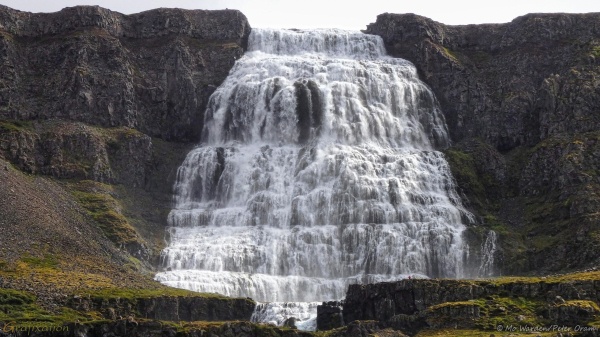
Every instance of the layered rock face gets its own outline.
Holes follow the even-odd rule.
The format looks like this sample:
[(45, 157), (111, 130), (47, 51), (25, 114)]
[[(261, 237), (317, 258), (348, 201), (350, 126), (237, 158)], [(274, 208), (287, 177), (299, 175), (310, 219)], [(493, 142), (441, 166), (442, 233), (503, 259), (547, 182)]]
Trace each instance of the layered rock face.
[(598, 128), (600, 121), (600, 60), (600, 29), (597, 24), (600, 14), (528, 14), (505, 24), (449, 26), (412, 14), (386, 14), (378, 15), (377, 21), (369, 26), (366, 32), (382, 36), (389, 54), (407, 59), (414, 63), (424, 81), (432, 87), (444, 112), (455, 145), (446, 152), (455, 177), (473, 211), (479, 215), (481, 227), (472, 229), (470, 240), (477, 248), (472, 252), (478, 255), (479, 243), (490, 229), (498, 232), (500, 241), (496, 259), (497, 273), (545, 272), (590, 266), (600, 259), (597, 213), (600, 209), (598, 170)]
[(364, 285), (350, 285), (343, 309), (344, 322), (348, 323), (357, 320), (377, 320), (382, 327), (389, 327), (412, 333), (426, 328), (441, 329), (470, 329), (474, 328), (497, 329), (497, 324), (525, 324), (529, 325), (564, 324), (585, 326), (592, 323), (600, 312), (598, 308), (600, 282), (596, 280), (562, 281), (563, 282), (539, 280), (490, 282), (482, 281), (434, 280), (403, 280), (405, 281)]
[(228, 298), (216, 296), (199, 297), (185, 297), (163, 296), (144, 298), (140, 298), (133, 300), (122, 299), (118, 298), (99, 300), (77, 296), (69, 299), (69, 306), (75, 310), (85, 312), (94, 311), (101, 312), (106, 319), (115, 320), (120, 317), (137, 317), (147, 319), (178, 322), (183, 321), (189, 322), (200, 321), (217, 321), (236, 320), (249, 321), (255, 307), (256, 303), (250, 299)]
[(2, 6), (0, 10), (0, 57), (4, 69), (0, 78), (0, 117), (23, 120), (58, 118), (107, 127), (124, 126), (136, 129), (152, 136), (181, 142), (197, 140), (203, 123), (203, 114), (209, 96), (225, 77), (234, 63), (243, 53), (250, 27), (244, 15), (236, 10), (210, 11), (189, 11), (174, 9), (159, 9), (132, 15), (125, 15), (98, 7), (73, 7), (51, 14), (36, 14), (21, 12)]
[(596, 79), (597, 68), (600, 64), (600, 27), (596, 24), (600, 18), (600, 14), (528, 14), (505, 24), (448, 26), (423, 17), (411, 14), (386, 14), (378, 15), (377, 21), (369, 26), (366, 32), (382, 36), (390, 54), (407, 59), (415, 64), (426, 82), (433, 88), (446, 116), (449, 127), (456, 141), (471, 137), (480, 137), (500, 150), (508, 150), (522, 144), (534, 144), (550, 136), (565, 132), (584, 132), (596, 130), (600, 122), (597, 112), (600, 107), (600, 85)]
[[(224, 79), (235, 62), (244, 52), (250, 27), (244, 15), (236, 10), (215, 11), (160, 9), (132, 15), (124, 15), (100, 7), (78, 6), (47, 14), (32, 14), (0, 6), (0, 57), (3, 71), (0, 75), (0, 156), (24, 172), (51, 176), (66, 182), (74, 196), (114, 243), (136, 258), (153, 263), (163, 243), (162, 235), (177, 168), (194, 142), (199, 139), (208, 98)], [(82, 180), (105, 184), (76, 183)]]

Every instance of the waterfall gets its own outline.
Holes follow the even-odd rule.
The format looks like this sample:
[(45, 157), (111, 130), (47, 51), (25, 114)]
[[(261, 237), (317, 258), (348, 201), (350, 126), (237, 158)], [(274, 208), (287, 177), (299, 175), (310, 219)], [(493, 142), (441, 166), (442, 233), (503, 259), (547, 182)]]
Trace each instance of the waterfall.
[(295, 326), (301, 330), (315, 331), (317, 327), (316, 317), (317, 307), (322, 302), (273, 302), (269, 303), (259, 303), (252, 316), (251, 321), (254, 322), (264, 322), (274, 324), (282, 327), (291, 316), (296, 319)]
[(493, 276), (494, 272), (494, 258), (497, 248), (497, 236), (496, 231), (490, 230), (487, 235), (481, 249), (481, 264), (479, 270), (479, 276)]
[[(199, 291), (251, 298), (261, 302), (303, 302), (340, 300), (349, 284), (397, 280), (408, 276), (461, 278), (464, 274), (463, 259), (465, 251), (461, 235), (471, 215), (463, 208), (447, 163), (441, 152), (449, 143), (445, 121), (432, 92), (418, 78), (415, 67), (408, 61), (387, 56), (381, 37), (340, 30), (293, 30), (253, 29), (249, 39), (249, 50), (235, 65), (226, 80), (211, 96), (206, 112), (201, 146), (191, 151), (179, 169), (175, 189), (175, 207), (168, 216), (167, 245), (161, 256), (164, 271), (155, 278), (166, 285)], [(310, 305), (297, 305), (303, 313)], [(281, 323), (282, 317), (271, 319)]]

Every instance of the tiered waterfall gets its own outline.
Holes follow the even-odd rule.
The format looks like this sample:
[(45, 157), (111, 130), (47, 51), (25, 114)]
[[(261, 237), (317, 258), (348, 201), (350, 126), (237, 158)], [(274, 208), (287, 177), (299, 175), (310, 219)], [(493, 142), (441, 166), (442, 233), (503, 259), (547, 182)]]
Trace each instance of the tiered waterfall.
[(206, 113), (201, 145), (189, 153), (179, 170), (175, 190), (175, 206), (169, 216), (168, 246), (162, 253), (163, 272), (155, 278), (167, 285), (199, 291), (252, 298), (264, 302), (308, 302), (342, 299), (349, 283), (401, 279), (408, 275), (459, 278), (463, 275), (465, 247), (460, 237), (469, 214), (462, 207), (446, 160), (439, 150), (448, 146), (447, 127), (433, 93), (418, 78), (415, 67), (407, 61), (386, 56), (381, 37), (339, 30), (286, 30), (254, 29), (250, 35), (248, 51), (236, 64), (225, 81), (211, 97)]

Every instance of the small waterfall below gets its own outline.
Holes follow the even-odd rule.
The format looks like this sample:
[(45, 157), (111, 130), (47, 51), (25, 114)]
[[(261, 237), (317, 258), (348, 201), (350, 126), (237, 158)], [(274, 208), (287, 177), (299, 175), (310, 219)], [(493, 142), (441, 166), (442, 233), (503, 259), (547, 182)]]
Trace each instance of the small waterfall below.
[(478, 275), (482, 277), (493, 276), (494, 274), (494, 258), (496, 253), (497, 247), (497, 236), (496, 231), (490, 230), (487, 235), (481, 249), (481, 264), (479, 270)]
[(317, 307), (323, 302), (271, 302), (269, 303), (259, 303), (251, 319), (252, 322), (264, 322), (282, 326), (291, 318), (295, 319), (294, 325), (300, 330), (315, 331), (317, 327), (316, 317)]
[(381, 37), (334, 29), (301, 31), (297, 30), (253, 29), (249, 39), (249, 50), (235, 65), (226, 80), (211, 96), (206, 112), (201, 146), (191, 151), (179, 169), (175, 189), (175, 205), (168, 218), (167, 246), (160, 255), (165, 272), (156, 274), (156, 279), (169, 286), (239, 297), (250, 297), (261, 302), (254, 319), (281, 323), (293, 315), (306, 328), (312, 328), (307, 312), (316, 315), (316, 305), (309, 303), (283, 304), (279, 302), (311, 302), (343, 299), (348, 284), (399, 280), (408, 276), (462, 278), (465, 274), (463, 257), (467, 254), (462, 239), (463, 223), (473, 217), (462, 206), (447, 162), (440, 151), (449, 145), (445, 121), (432, 92), (418, 78), (415, 67), (408, 61), (387, 57)]

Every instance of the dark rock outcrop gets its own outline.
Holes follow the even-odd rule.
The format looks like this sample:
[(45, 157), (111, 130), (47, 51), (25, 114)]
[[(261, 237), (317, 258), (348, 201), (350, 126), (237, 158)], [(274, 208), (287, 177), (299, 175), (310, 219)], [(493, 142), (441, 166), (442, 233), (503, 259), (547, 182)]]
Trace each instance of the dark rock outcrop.
[(342, 314), (343, 302), (337, 301), (330, 301), (328, 302), (323, 302), (321, 305), (317, 306), (317, 330), (322, 331), (335, 329), (344, 326), (343, 318)]
[(600, 14), (530, 14), (514, 19), (511, 23), (457, 26), (448, 26), (414, 14), (386, 14), (378, 15), (376, 22), (368, 26), (367, 33), (381, 35), (391, 55), (407, 59), (416, 65), (424, 81), (431, 86), (441, 104), (454, 140), (458, 141), (465, 138), (480, 137), (498, 149), (508, 150), (522, 144), (534, 144), (550, 136), (565, 132), (575, 133), (596, 130), (600, 124), (600, 85), (596, 79), (600, 64), (597, 60), (600, 55)]
[(256, 337), (263, 336), (298, 337), (309, 337), (313, 334), (294, 330), (286, 330), (272, 326), (264, 326), (243, 322), (229, 322), (218, 324), (203, 324), (183, 325), (179, 322), (167, 322), (127, 319), (123, 319), (106, 323), (96, 324), (88, 324), (72, 323), (58, 327), (51, 331), (43, 332), (14, 330), (14, 332), (5, 333), (0, 330), (0, 337), (19, 337), (23, 336), (42, 337), (69, 337), (73, 336), (84, 337), (118, 337), (173, 336), (192, 337), (210, 336), (219, 337)]
[(132, 15), (125, 15), (95, 6), (83, 6), (66, 8), (59, 12), (44, 14), (27, 13), (0, 6), (0, 58), (3, 68), (0, 78), (0, 118), (27, 120), (57, 118), (106, 127), (124, 126), (135, 129), (154, 137), (183, 142), (198, 140), (203, 123), (203, 115), (209, 96), (224, 79), (237, 58), (243, 54), (250, 31), (248, 21), (241, 12), (234, 10), (213, 11), (169, 9), (158, 9)]
[(253, 300), (241, 298), (229, 298), (217, 296), (191, 296), (187, 297), (163, 296), (144, 298), (137, 298), (130, 300), (125, 298), (97, 299), (87, 297), (75, 296), (70, 299), (69, 306), (76, 310), (83, 312), (94, 311), (102, 313), (106, 319), (114, 320), (120, 317), (134, 317), (146, 319), (177, 322), (184, 321), (188, 322), (199, 321), (232, 321), (236, 320), (249, 321), (256, 305)]
[[(425, 328), (437, 329), (456, 328), (468, 329), (479, 328), (493, 328), (498, 317), (505, 323), (517, 322), (529, 318), (544, 323), (561, 324), (565, 323), (585, 325), (596, 320), (600, 298), (600, 281), (596, 280), (557, 281), (533, 280), (525, 282), (514, 281), (498, 282), (446, 280), (405, 280), (397, 282), (350, 286), (346, 297), (343, 311), (344, 321), (348, 323), (357, 320), (376, 320), (384, 327), (389, 327), (407, 332), (416, 332)], [(556, 298), (563, 298), (561, 303), (556, 303)]]
[(128, 128), (114, 129), (101, 129), (89, 126), (82, 123), (73, 123), (54, 120), (29, 123), (27, 127), (17, 127), (7, 122), (0, 124), (5, 127), (13, 127), (13, 130), (0, 129), (0, 152), (24, 172), (47, 175), (62, 179), (87, 179), (109, 184), (116, 183), (131, 187), (143, 188), (149, 177), (153, 154), (151, 138), (144, 134)]
[[(529, 14), (504, 24), (448, 26), (414, 14), (386, 14), (378, 15), (377, 21), (368, 26), (367, 33), (381, 35), (390, 55), (407, 59), (415, 64), (422, 79), (432, 88), (441, 104), (454, 144), (446, 154), (467, 206), (479, 217), (467, 234), (473, 257), (478, 258), (480, 248), (489, 230), (495, 230), (499, 238), (495, 273), (511, 274), (533, 272), (541, 274), (563, 270), (583, 269), (596, 264), (600, 258), (600, 240), (597, 235), (600, 209), (600, 182), (597, 176), (597, 131), (600, 126), (600, 36), (600, 13), (578, 14)], [(471, 261), (470, 269), (477, 270), (479, 261)]]

